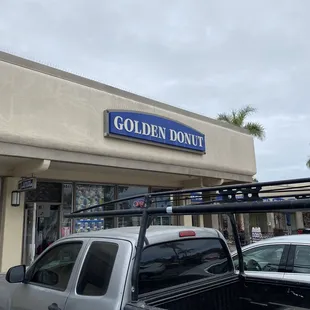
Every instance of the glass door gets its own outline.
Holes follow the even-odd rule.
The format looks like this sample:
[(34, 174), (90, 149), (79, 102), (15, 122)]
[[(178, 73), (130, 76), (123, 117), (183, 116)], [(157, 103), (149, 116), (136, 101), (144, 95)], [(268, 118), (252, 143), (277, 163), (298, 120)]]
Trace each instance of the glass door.
[(36, 235), (35, 241), (36, 249), (36, 256), (41, 254), (47, 247), (58, 239), (59, 239), (60, 227), (60, 205), (42, 204), (37, 204)]
[(28, 266), (33, 262), (35, 255), (35, 229), (36, 217), (35, 212), (36, 204), (34, 203), (30, 203), (25, 205), (24, 226), (24, 230), (23, 251), (23, 263), (27, 266)]
[(23, 263), (28, 266), (33, 262), (35, 258), (43, 252), (50, 244), (59, 239), (60, 231), (60, 205), (55, 205), (47, 203), (42, 204), (32, 203), (28, 203), (25, 207), (24, 237), (23, 254)]

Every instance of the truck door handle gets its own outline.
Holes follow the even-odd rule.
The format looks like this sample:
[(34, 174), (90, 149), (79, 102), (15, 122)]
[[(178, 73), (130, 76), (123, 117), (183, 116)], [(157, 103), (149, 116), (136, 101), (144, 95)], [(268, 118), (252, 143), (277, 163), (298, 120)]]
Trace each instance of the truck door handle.
[(287, 293), (290, 294), (294, 295), (295, 296), (300, 298), (304, 298), (304, 296), (296, 293), (292, 290), (289, 288), (288, 287)]
[(52, 303), (52, 304), (48, 306), (48, 310), (61, 310), (56, 303)]

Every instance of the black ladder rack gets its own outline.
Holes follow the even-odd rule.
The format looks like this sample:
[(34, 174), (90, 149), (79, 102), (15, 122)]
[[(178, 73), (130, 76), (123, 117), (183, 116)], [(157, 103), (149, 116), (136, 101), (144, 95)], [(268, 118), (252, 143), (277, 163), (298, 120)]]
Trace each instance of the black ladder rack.
[[(151, 193), (147, 193), (143, 195), (137, 195), (111, 201), (67, 214), (63, 216), (70, 219), (83, 218), (141, 216), (140, 228), (136, 251), (136, 255), (133, 268), (132, 277), (132, 301), (138, 300), (138, 279), (140, 262), (145, 240), (146, 231), (150, 224), (150, 218), (162, 215), (187, 215), (215, 213), (218, 214), (228, 214), (232, 225), (236, 247), (239, 257), (239, 272), (241, 277), (245, 276), (241, 246), (236, 225), (234, 214), (244, 213), (275, 212), (287, 212), (306, 211), (310, 210), (310, 178), (297, 179), (268, 182), (262, 182), (243, 184), (225, 185), (221, 186)], [(117, 209), (118, 203), (135, 199), (143, 199), (144, 203), (142, 208), (122, 210)], [(158, 208), (151, 205), (160, 202), (161, 198), (171, 195), (177, 196), (177, 201), (182, 203), (177, 206), (173, 206)], [(116, 209), (104, 211), (104, 207), (111, 207), (112, 205)], [(190, 202), (193, 196), (200, 202), (195, 203)], [(96, 212), (95, 209), (102, 209)]]

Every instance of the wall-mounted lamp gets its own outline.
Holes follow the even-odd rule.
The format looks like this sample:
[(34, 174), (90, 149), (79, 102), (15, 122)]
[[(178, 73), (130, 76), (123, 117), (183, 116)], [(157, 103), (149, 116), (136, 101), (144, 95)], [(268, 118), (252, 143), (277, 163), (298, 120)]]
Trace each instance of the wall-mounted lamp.
[(18, 191), (12, 191), (11, 194), (11, 205), (12, 207), (16, 207), (20, 206), (20, 192)]

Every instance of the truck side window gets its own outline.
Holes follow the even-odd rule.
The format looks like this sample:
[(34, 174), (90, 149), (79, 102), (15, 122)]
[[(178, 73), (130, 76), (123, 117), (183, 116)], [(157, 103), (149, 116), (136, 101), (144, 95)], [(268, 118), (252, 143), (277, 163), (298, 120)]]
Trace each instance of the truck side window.
[(295, 273), (310, 273), (310, 246), (306, 245), (297, 245), (296, 247), (294, 263), (293, 270), (292, 272)]
[(70, 242), (57, 245), (53, 247), (47, 252), (31, 267), (27, 273), (27, 278), (29, 283), (36, 284), (48, 287), (54, 289), (64, 291), (66, 290), (72, 271), (79, 253), (82, 246), (82, 242)]
[(193, 239), (180, 240), (148, 246), (143, 252), (140, 266), (139, 281), (139, 293), (142, 294), (149, 292), (198, 280), (217, 276), (231, 272), (233, 272), (233, 267), (229, 252), (219, 239), (207, 238)]
[(101, 296), (105, 294), (108, 288), (115, 260), (118, 250), (118, 244), (110, 242), (93, 241), (91, 245), (85, 259), (79, 278), (76, 291), (78, 295), (95, 296)]

